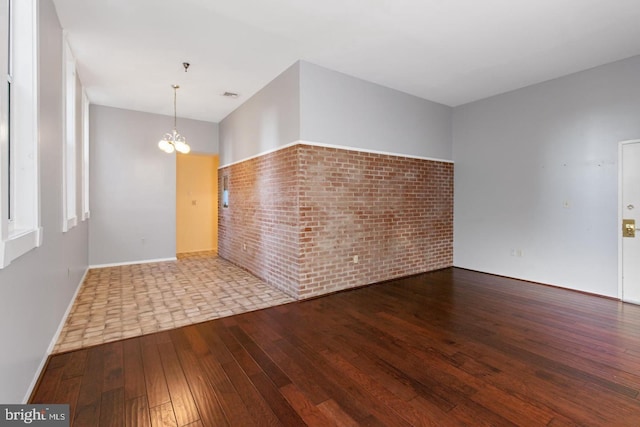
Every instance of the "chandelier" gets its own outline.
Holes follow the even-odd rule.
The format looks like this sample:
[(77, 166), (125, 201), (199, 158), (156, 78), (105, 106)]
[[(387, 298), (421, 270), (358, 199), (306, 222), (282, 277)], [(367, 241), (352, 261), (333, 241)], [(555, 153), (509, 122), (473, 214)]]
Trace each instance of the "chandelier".
[(166, 133), (158, 143), (158, 147), (165, 152), (170, 154), (176, 151), (183, 154), (186, 154), (190, 152), (190, 146), (186, 142), (186, 138), (178, 133), (176, 127), (177, 120), (176, 109), (176, 104), (177, 90), (180, 86), (175, 84), (171, 86), (174, 90), (174, 126), (171, 133)]

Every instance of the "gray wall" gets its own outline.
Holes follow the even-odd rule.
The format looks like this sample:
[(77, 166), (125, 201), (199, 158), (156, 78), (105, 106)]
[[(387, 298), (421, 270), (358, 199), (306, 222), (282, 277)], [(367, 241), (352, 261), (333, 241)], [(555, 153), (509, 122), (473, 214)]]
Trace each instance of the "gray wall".
[[(166, 154), (157, 147), (157, 142), (164, 134), (172, 129), (173, 121), (172, 117), (108, 107), (92, 105), (90, 111), (90, 154), (91, 174), (90, 178), (91, 216), (89, 235), (89, 265), (100, 265), (118, 263), (129, 263), (159, 259), (175, 258), (176, 252), (176, 154)], [(179, 118), (177, 128), (191, 146), (193, 152), (212, 154), (218, 154), (218, 126), (214, 123)]]
[[(52, 2), (48, 0), (40, 0), (39, 5), (40, 98), (40, 162), (41, 214), (43, 230), (43, 245), (15, 260), (5, 269), (0, 270), (0, 320), (3, 344), (0, 351), (0, 403), (21, 403), (39, 374), (38, 369), (47, 356), (48, 349), (87, 267), (87, 223), (83, 222), (66, 233), (62, 233), (62, 151), (62, 32)], [(79, 167), (77, 174), (79, 180), (81, 175)]]
[(454, 109), (453, 140), (455, 167), (455, 213), (454, 262), (456, 266), (556, 285), (609, 296), (617, 296), (617, 153), (619, 141), (640, 138), (640, 56), (621, 61), (459, 107)]
[(222, 166), (237, 162), (300, 140), (308, 142), (334, 145), (350, 148), (448, 160), (452, 159), (451, 140), (451, 108), (302, 61), (298, 61), (286, 70), (220, 122), (220, 162)]
[(288, 144), (299, 140), (300, 130), (299, 62), (296, 62), (220, 122), (220, 165), (224, 166)]
[(451, 124), (452, 108), (318, 66), (307, 62), (300, 62), (300, 140), (323, 143), (361, 149), (448, 160), (452, 160), (451, 139)]

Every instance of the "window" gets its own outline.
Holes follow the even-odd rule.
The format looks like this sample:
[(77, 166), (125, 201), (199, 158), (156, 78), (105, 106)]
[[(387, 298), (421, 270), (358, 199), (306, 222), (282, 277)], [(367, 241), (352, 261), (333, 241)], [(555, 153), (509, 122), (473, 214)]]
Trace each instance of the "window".
[(226, 174), (223, 178), (223, 208), (228, 208), (229, 206), (229, 184), (228, 177)]
[(83, 89), (82, 98), (82, 221), (89, 219), (90, 215), (89, 202), (89, 101), (85, 91)]
[(12, 180), (11, 143), (11, 103), (10, 99), (12, 80), (13, 80), (11, 58), (11, 32), (12, 34), (11, 3), (8, 1), (3, 1), (1, 6), (0, 17), (2, 20), (2, 25), (0, 28), (6, 28), (6, 31), (2, 31), (0, 42), (0, 64), (2, 71), (2, 75), (1, 108), (0, 106), (1, 116), (0, 120), (2, 135), (1, 133), (2, 153), (2, 208), (3, 220), (7, 220), (7, 226), (12, 223), (13, 211), (11, 204), (11, 198), (13, 195), (11, 180)]
[(64, 85), (64, 130), (63, 159), (63, 222), (62, 229), (64, 233), (77, 225), (76, 200), (77, 183), (76, 176), (77, 163), (76, 158), (76, 85), (76, 76), (75, 61), (68, 43), (65, 37), (63, 49)]
[(0, 69), (2, 86), (0, 92), (0, 268), (6, 267), (11, 261), (40, 245), (41, 235), (39, 211), (38, 145), (37, 52), (37, 0), (0, 0)]

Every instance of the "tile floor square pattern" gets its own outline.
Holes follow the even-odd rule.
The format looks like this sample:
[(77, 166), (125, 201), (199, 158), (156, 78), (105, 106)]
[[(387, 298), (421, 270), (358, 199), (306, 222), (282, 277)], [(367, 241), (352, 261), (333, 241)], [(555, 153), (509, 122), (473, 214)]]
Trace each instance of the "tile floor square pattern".
[(87, 275), (52, 353), (58, 353), (178, 327), (291, 302), (294, 299), (211, 252), (201, 252), (196, 254), (180, 255), (177, 261), (163, 262), (91, 269)]

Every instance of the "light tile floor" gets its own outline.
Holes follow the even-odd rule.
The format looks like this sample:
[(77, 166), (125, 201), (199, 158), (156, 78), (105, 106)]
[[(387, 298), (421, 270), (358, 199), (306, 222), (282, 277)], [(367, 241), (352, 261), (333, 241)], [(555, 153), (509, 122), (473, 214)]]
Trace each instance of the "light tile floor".
[(293, 298), (274, 288), (240, 268), (218, 257), (212, 251), (179, 256), (177, 261), (142, 264), (95, 269), (89, 271), (52, 353), (58, 353), (178, 327), (291, 302)]

